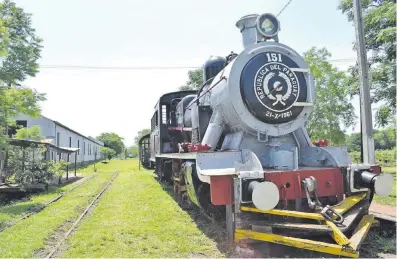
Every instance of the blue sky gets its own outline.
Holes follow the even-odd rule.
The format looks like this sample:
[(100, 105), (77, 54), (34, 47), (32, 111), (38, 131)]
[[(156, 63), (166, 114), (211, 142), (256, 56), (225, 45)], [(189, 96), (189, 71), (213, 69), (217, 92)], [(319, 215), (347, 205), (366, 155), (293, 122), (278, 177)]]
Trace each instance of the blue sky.
[[(60, 122), (86, 135), (96, 136), (105, 131), (115, 132), (124, 137), (127, 145), (133, 144), (133, 138), (140, 129), (150, 127), (150, 121), (156, 101), (164, 93), (175, 90), (187, 80), (187, 69), (149, 70), (91, 70), (51, 69), (44, 66), (58, 65), (101, 66), (201, 66), (210, 55), (226, 55), (233, 51), (238, 53), (243, 49), (240, 33), (235, 24), (238, 19), (247, 14), (268, 12), (277, 14), (289, 0), (248, 0), (244, 1), (218, 0), (170, 0), (166, 1), (154, 0), (70, 0), (66, 1), (42, 0), (15, 0), (16, 4), (32, 15), (33, 26), (40, 37), (44, 39), (42, 57), (39, 62), (42, 67), (36, 77), (25, 80), (24, 85), (34, 88), (41, 92), (47, 93), (47, 101), (42, 104), (42, 114)], [(355, 39), (353, 26), (337, 8), (339, 0), (293, 0), (279, 17), (281, 28), (279, 35), (280, 41), (302, 53), (313, 46), (326, 48), (333, 54), (332, 59), (356, 58), (356, 54), (352, 49), (352, 43)], [(333, 63), (344, 70), (355, 61)]]

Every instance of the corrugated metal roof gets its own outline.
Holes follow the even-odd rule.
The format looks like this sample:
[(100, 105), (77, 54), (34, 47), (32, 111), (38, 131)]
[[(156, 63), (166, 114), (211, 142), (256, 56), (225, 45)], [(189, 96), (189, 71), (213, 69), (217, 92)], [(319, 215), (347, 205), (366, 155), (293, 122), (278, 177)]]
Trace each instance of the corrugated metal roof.
[(58, 151), (65, 153), (74, 153), (81, 149), (79, 148), (60, 147), (54, 146), (56, 145), (50, 144), (52, 143), (47, 141), (50, 139), (42, 140), (34, 140), (18, 139), (12, 138), (8, 140), (10, 144), (16, 146), (27, 147), (31, 145), (44, 145), (48, 147), (50, 147)]

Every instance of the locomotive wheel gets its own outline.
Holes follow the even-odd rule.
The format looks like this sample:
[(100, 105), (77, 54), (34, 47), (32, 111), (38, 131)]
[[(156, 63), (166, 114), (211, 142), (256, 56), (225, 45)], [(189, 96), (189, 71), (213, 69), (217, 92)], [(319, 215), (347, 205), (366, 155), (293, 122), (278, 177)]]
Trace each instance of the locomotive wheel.
[(185, 210), (190, 210), (194, 208), (194, 204), (190, 201), (186, 192), (183, 192), (178, 195), (178, 203), (181, 208)]
[(171, 161), (162, 161), (162, 171), (160, 177), (161, 181), (170, 183), (171, 184), (173, 183), (172, 176), (172, 165)]
[(213, 205), (211, 201), (210, 190), (210, 185), (205, 183), (203, 183), (199, 186), (198, 190), (199, 202), (202, 208), (206, 214), (214, 220), (221, 220), (225, 218), (225, 211), (224, 206), (217, 206)]

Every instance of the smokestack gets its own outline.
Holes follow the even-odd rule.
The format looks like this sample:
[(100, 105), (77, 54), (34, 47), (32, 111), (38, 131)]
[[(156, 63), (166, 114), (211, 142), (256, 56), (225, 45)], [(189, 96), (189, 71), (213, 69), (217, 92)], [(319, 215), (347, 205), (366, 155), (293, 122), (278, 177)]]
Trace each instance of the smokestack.
[(249, 45), (254, 44), (257, 42), (258, 33), (256, 27), (256, 21), (259, 15), (257, 14), (250, 14), (252, 15), (247, 15), (242, 17), (238, 22), (237, 20), (236, 26), (239, 28), (242, 35), (244, 48), (246, 49)]

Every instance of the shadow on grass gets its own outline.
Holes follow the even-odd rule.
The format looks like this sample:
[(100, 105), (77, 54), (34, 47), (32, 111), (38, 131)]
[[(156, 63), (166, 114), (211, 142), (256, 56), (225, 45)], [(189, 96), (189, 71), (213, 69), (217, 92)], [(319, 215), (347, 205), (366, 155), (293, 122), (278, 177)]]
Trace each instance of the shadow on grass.
[[(195, 223), (198, 229), (210, 239), (214, 241), (217, 245), (218, 250), (226, 256), (229, 257), (233, 252), (233, 248), (228, 245), (226, 235), (226, 227), (224, 219), (220, 221), (215, 221), (211, 219), (202, 212), (198, 207), (194, 206), (194, 208), (190, 209), (183, 209), (191, 218)], [(163, 182), (158, 179), (157, 175), (153, 174), (154, 179), (158, 182), (160, 187), (169, 195), (173, 198), (176, 203), (178, 204), (177, 198), (175, 196), (173, 192), (173, 188), (171, 184), (166, 182)], [(194, 257), (198, 257), (198, 255), (193, 255)]]
[(36, 209), (44, 205), (43, 203), (22, 204), (20, 204), (16, 203), (0, 209), (0, 213), (9, 214), (7, 215), (14, 216), (18, 216), (20, 215)]

